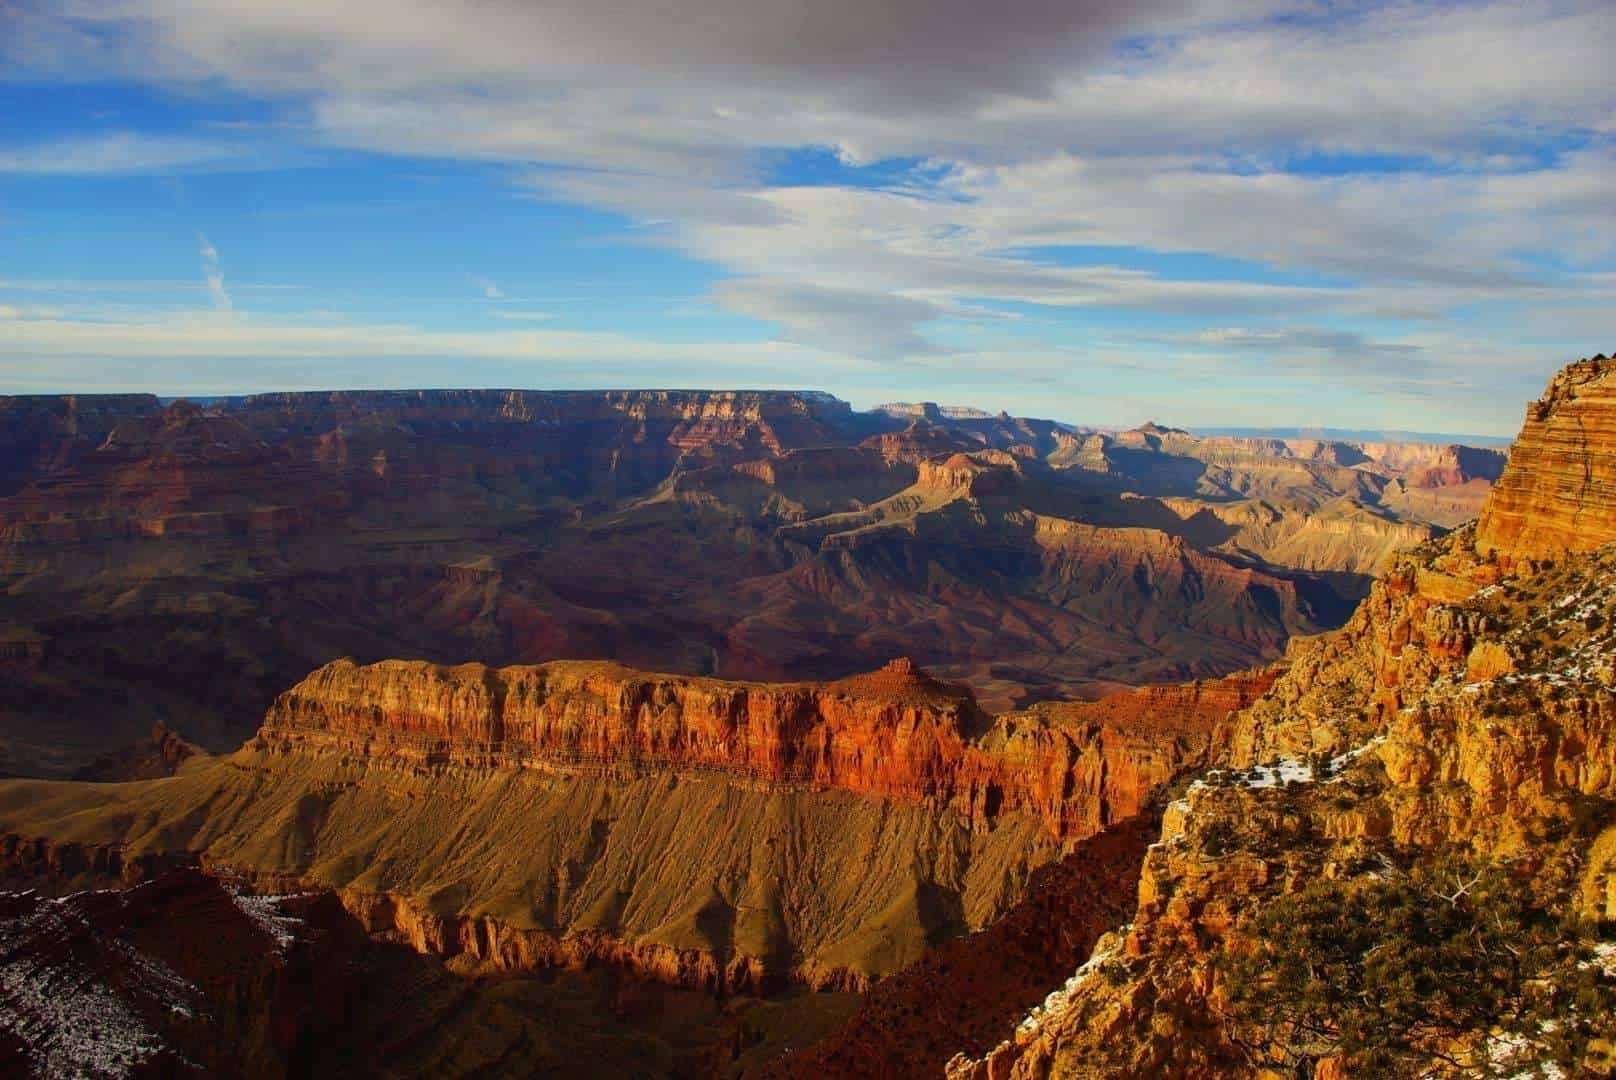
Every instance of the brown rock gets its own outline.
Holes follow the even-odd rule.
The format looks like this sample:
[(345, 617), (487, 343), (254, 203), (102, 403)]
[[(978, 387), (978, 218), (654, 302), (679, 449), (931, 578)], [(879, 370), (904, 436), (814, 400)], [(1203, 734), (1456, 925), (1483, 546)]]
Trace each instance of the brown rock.
[(1616, 362), (1601, 356), (1570, 365), (1555, 376), (1543, 398), (1529, 405), (1526, 420), (1505, 469), (1480, 517), (1476, 538), (1476, 550), (1512, 560), (1555, 558), (1567, 552), (1589, 551), (1616, 538), (1616, 377)]

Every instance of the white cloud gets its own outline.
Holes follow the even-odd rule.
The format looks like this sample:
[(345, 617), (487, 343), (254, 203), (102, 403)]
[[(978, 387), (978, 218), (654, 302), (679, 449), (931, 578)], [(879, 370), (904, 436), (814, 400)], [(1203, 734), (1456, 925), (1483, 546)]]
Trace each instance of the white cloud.
[[(113, 73), (196, 88), (219, 82), (283, 105), (309, 143), (416, 156), (513, 162), (531, 192), (628, 216), (649, 238), (725, 271), (712, 300), (835, 355), (958, 365), (938, 343), (1011, 305), (1071, 322), (1092, 311), (1145, 312), (1202, 328), (1153, 347), (1241, 363), (1285, 361), (1304, 373), (1384, 371), (1387, 377), (1449, 378), (1448, 354), (1526, 366), (1527, 349), (1569, 349), (1574, 335), (1600, 332), (1616, 244), (1616, 92), (1607, 75), (1616, 47), (1616, 9), (1606, 0), (1326, 4), (1306, 0), (1116, 3), (1028, 0), (1013, 3), (732, 0), (446, 4), (401, 0), (345, 7), (305, 0), (276, 4), (188, 0), (95, 0), (58, 16), (8, 9), (17, 70)], [(898, 158), (925, 162), (881, 188), (788, 186), (772, 170), (782, 151), (835, 152), (846, 166)], [(0, 163), (84, 161), (83, 172), (163, 159), (157, 143), (120, 151), (0, 150)], [(1138, 251), (1213, 255), (1149, 273)], [(1015, 354), (1002, 340), (973, 354), (984, 364)], [(1093, 348), (1060, 358), (1060, 364), (1101, 364)], [(1502, 352), (1479, 345), (1494, 328), (1508, 339)], [(1448, 325), (1457, 315), (1490, 329), (1460, 332)], [(1052, 248), (1089, 248), (1080, 266)], [(496, 284), (474, 279), (488, 299), (507, 299)]]
[(742, 365), (768, 356), (817, 357), (822, 361), (832, 360), (831, 354), (777, 342), (753, 344), (656, 342), (613, 333), (552, 330), (439, 331), (406, 324), (308, 322), (299, 318), (274, 319), (238, 313), (175, 313), (138, 319), (102, 318), (87, 315), (8, 321), (0, 332), (0, 357), (15, 365), (37, 356), (133, 359), (164, 357), (235, 360), (273, 357), (342, 358), (447, 357), (537, 361), (558, 360), (692, 361), (707, 358), (717, 366)]
[(937, 305), (921, 300), (866, 290), (833, 288), (760, 279), (722, 281), (714, 290), (715, 298), (730, 310), (776, 324), (787, 339), (810, 344), (824, 344), (854, 354), (875, 357), (897, 357), (918, 355), (936, 351), (915, 329), (916, 325), (932, 321), (944, 314)]
[(225, 312), (233, 311), (233, 303), (225, 285), (224, 275), (221, 267), (217, 250), (208, 240), (205, 235), (198, 233), (199, 245), (203, 274), (210, 299), (215, 309)]
[(245, 165), (244, 152), (239, 145), (191, 137), (152, 135), (135, 132), (115, 132), (90, 136), (69, 137), (19, 146), (0, 147), (0, 173), (54, 175), (133, 174)]

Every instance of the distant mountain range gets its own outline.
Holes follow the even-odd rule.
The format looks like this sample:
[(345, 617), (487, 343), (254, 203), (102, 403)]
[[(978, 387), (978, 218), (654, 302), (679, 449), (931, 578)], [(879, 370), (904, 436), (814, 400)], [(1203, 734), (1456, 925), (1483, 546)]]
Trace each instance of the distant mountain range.
[(1513, 441), (1510, 437), (1469, 434), (1437, 433), (1392, 429), (1354, 429), (1327, 427), (1198, 427), (1190, 430), (1201, 436), (1223, 436), (1245, 438), (1310, 439), (1364, 443), (1424, 443), (1444, 445), (1455, 444), (1479, 447), (1507, 449)]

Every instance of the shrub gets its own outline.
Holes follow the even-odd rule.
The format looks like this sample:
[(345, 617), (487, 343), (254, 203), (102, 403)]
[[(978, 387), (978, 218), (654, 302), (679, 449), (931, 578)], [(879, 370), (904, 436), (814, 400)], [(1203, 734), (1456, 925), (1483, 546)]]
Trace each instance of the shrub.
[[(1591, 959), (1589, 926), (1534, 903), (1524, 882), (1502, 867), (1455, 858), (1420, 863), (1408, 875), (1313, 882), (1297, 894), (1271, 903), (1241, 925), (1242, 946), (1230, 947), (1220, 962), (1229, 987), (1229, 1031), (1255, 1065), (1307, 1075), (1320, 1058), (1343, 1053), (1354, 1064), (1354, 1076), (1413, 1076), (1437, 1068), (1467, 1076), (1534, 1075), (1529, 1069), (1551, 1063), (1575, 1076), (1592, 1068), (1590, 1044), (1616, 1033), (1616, 981)], [(1508, 1061), (1494, 1061), (1488, 1047), (1492, 1035), (1517, 1048)]]

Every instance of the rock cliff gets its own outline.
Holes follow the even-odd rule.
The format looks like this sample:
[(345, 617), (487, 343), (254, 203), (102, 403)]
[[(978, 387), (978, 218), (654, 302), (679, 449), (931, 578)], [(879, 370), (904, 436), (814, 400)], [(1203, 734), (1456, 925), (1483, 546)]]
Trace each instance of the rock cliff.
[(430, 762), (513, 764), (540, 762), (561, 767), (632, 767), (713, 770), (775, 783), (803, 783), (919, 798), (943, 794), (974, 729), (985, 725), (967, 691), (940, 683), (899, 660), (879, 672), (830, 684), (763, 684), (644, 674), (617, 665), (576, 661), (494, 669), (475, 664), (453, 667), (393, 661), (364, 666), (337, 660), (276, 699), (255, 743), (275, 749), (334, 744), (369, 754), (409, 755)]
[[(1241, 958), (1266, 947), (1258, 929), (1273, 910), (1328, 888), (1351, 897), (1422, 879), (1447, 859), (1480, 860), (1511, 876), (1506, 895), (1530, 898), (1567, 937), (1555, 946), (1566, 967), (1551, 983), (1587, 978), (1591, 994), (1611, 992), (1613, 942), (1573, 936), (1605, 934), (1616, 905), (1616, 547), (1608, 530), (1616, 527), (1594, 459), (1607, 464), (1616, 434), (1616, 398), (1603, 394), (1604, 364), (1590, 361), (1567, 368), (1536, 407), (1482, 521), (1398, 557), (1345, 628), (1324, 638), (1294, 642), (1274, 686), (1219, 733), (1218, 764), (1167, 809), (1160, 839), (1146, 855), (1134, 914), (993, 1051), (957, 1056), (948, 1069), (955, 1078), (1146, 1075), (1172, 1077), (1355, 1075), (1365, 1064), (1355, 1043), (1329, 1028), (1263, 1027), (1230, 982)], [(1560, 1075), (1603, 1075), (1614, 1030), (1606, 1012), (1583, 1016), (1568, 998), (1546, 1025), (1503, 1036), (1508, 1019), (1431, 1018), (1397, 1050), (1406, 1066), (1445, 1076), (1560, 1070)], [(1433, 903), (1458, 904), (1468, 886), (1458, 877)], [(1593, 1032), (1587, 1046), (1545, 1037), (1556, 1030)], [(1571, 532), (1586, 501), (1584, 541)], [(1386, 939), (1395, 950), (1425, 943)]]
[(168, 779), (129, 784), (0, 783), (0, 825), (16, 868), (66, 883), (184, 860), (279, 891), (293, 884), (332, 888), (367, 930), (489, 969), (519, 969), (607, 960), (668, 983), (715, 988), (806, 986), (858, 989), (915, 961), (933, 944), (988, 925), (1022, 900), (1030, 875), (1075, 843), (1144, 812), (1158, 789), (1203, 760), (1215, 728), (1272, 682), (1268, 674), (1116, 694), (1094, 703), (1059, 703), (987, 718), (965, 689), (938, 681), (906, 661), (835, 683), (761, 684), (650, 674), (596, 661), (509, 667), (335, 661), (277, 698), (257, 736), (237, 754), (191, 765)]
[(1601, 355), (1569, 366), (1554, 377), (1543, 397), (1528, 407), (1526, 421), (1510, 453), (1508, 464), (1480, 517), (1476, 539), (1477, 549), (1511, 559), (1553, 558), (1564, 553), (1591, 550), (1616, 538), (1616, 406), (1616, 362)]
[(1216, 725), (1267, 689), (1273, 673), (1112, 694), (1094, 703), (1053, 704), (989, 719), (964, 688), (940, 682), (902, 659), (879, 671), (831, 683), (767, 684), (649, 674), (606, 663), (566, 661), (499, 669), (394, 661), (362, 666), (343, 660), (327, 665), (278, 698), (249, 749), (274, 755), (338, 753), (438, 767), (531, 768), (627, 776), (673, 771), (713, 773), (768, 785), (823, 788), (954, 806), (984, 829), (1011, 810), (1033, 813), (1058, 840), (1084, 836), (1139, 812), (1155, 790), (1203, 754)]

